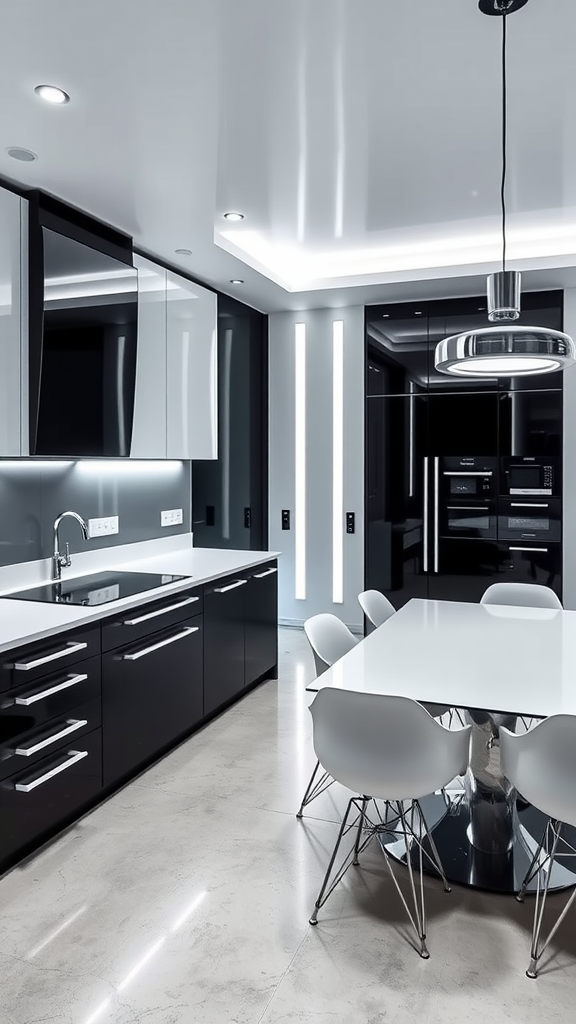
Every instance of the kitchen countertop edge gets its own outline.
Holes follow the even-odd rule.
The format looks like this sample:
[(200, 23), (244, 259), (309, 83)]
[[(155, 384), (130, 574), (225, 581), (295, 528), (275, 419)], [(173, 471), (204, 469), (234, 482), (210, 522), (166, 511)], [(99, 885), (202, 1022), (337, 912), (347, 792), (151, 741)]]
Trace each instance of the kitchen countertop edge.
[[(207, 552), (221, 552), (219, 560), (224, 561), (224, 549), (193, 548), (186, 552), (176, 552), (124, 563), (113, 567), (119, 571), (154, 572), (165, 574), (183, 574), (186, 578), (134, 595), (94, 607), (53, 605), (48, 603), (16, 600), (6, 596), (0, 598), (0, 654), (60, 633), (112, 617), (120, 612), (201, 586), (223, 577), (239, 573), (278, 558), (281, 553), (273, 551), (244, 552), (228, 550), (230, 565), (219, 566), (217, 570), (202, 573), (186, 572), (185, 565), (191, 565), (199, 556), (208, 562)], [(40, 624), (35, 628), (30, 621), (34, 619)], [(81, 577), (88, 577), (94, 573), (81, 573)], [(72, 572), (68, 578), (74, 578)]]

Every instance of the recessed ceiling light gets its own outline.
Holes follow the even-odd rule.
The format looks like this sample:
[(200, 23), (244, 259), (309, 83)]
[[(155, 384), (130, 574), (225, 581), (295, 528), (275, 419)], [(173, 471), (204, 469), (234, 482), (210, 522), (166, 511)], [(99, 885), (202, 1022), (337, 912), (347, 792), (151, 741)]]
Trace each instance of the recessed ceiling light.
[(58, 87), (46, 84), (42, 84), (35, 87), (34, 91), (39, 97), (47, 102), (54, 104), (64, 104), (70, 101), (70, 95)]
[(188, 256), (193, 254), (191, 249), (186, 248), (178, 248), (175, 250), (175, 254)]
[(240, 279), (231, 279), (230, 282), (231, 284), (236, 285), (240, 285), (244, 283), (244, 281)]
[(244, 214), (237, 212), (228, 212), (223, 215), (224, 219), (231, 221), (240, 221), (244, 219)]
[(5, 150), (9, 156), (17, 160), (24, 162), (29, 162), (36, 161), (38, 158), (36, 154), (29, 150), (21, 147), (9, 147)]
[(389, 318), (390, 314), (383, 314), (383, 318)]
[(415, 315), (420, 316), (418, 315), (422, 315), (422, 311), (415, 311)]

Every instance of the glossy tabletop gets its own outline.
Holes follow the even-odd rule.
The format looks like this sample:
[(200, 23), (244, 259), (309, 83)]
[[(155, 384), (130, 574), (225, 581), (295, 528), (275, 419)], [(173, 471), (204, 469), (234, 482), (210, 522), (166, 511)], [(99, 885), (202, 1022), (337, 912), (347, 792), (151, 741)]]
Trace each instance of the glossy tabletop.
[(561, 713), (576, 714), (576, 612), (570, 611), (413, 599), (309, 686), (310, 691), (330, 686), (353, 690), (408, 696), (419, 701), (445, 704), (451, 706), (538, 717)]

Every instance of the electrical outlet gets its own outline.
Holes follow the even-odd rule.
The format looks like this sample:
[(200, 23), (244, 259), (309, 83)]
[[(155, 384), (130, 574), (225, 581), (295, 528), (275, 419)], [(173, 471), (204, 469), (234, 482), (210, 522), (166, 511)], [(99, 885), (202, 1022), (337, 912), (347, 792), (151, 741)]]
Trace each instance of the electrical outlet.
[(179, 509), (165, 510), (161, 512), (161, 527), (165, 527), (182, 524), (183, 522), (183, 509)]
[(119, 533), (119, 516), (109, 517), (89, 519), (88, 526), (89, 537), (92, 538), (100, 537)]

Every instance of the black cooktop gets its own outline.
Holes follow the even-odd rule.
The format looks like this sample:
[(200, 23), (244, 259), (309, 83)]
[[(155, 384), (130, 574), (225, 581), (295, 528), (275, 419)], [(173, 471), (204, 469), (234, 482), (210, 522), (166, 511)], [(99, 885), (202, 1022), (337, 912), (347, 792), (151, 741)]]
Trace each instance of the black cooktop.
[(8, 598), (40, 602), (90, 606), (96, 606), (151, 590), (173, 582), (179, 581), (190, 577), (178, 575), (135, 572), (111, 571), (98, 574), (52, 582), (38, 587), (3, 595)]

